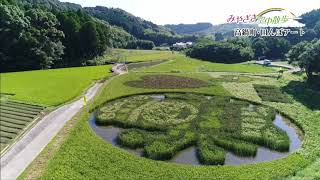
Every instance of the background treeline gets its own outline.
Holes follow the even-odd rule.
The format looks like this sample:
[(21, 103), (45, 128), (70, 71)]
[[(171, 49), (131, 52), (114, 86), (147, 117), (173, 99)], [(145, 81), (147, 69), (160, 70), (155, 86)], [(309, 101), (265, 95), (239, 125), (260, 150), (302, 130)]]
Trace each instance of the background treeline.
[(237, 63), (261, 58), (276, 59), (284, 59), (286, 54), (289, 50), (292, 44), (287, 40), (283, 38), (277, 37), (260, 37), (258, 38), (229, 38), (222, 41), (214, 41), (210, 39), (206, 38), (200, 38), (199, 40), (191, 49), (187, 50), (187, 55), (191, 57), (214, 62), (225, 63)]
[(128, 32), (138, 39), (149, 40), (153, 42), (157, 46), (165, 44), (171, 45), (177, 42), (196, 41), (197, 37), (193, 35), (180, 35), (167, 28), (164, 26), (160, 26), (148, 21), (144, 20), (129, 13), (125, 11), (120, 9), (110, 8), (99, 6), (95, 7), (85, 7), (84, 10), (94, 17), (105, 21), (112, 25), (121, 27)]
[(240, 42), (240, 40), (237, 42), (233, 41), (235, 40), (222, 42), (210, 41), (212, 42), (208, 41), (202, 39), (202, 41), (200, 41), (192, 48), (186, 51), (186, 54), (191, 57), (200, 59), (213, 62), (222, 63), (238, 63), (246, 61), (253, 59), (254, 54), (253, 50), (248, 43), (244, 42)]
[(123, 48), (127, 46), (127, 42), (135, 39), (132, 35), (119, 28), (113, 27), (102, 21), (96, 20), (80, 9), (76, 11), (59, 11), (55, 9), (50, 10), (45, 7), (34, 5), (22, 5), (14, 1), (2, 0), (0, 7), (0, 58), (1, 72), (29, 70), (36, 69), (44, 69), (60, 67), (78, 66), (85, 65), (87, 60), (103, 54), (105, 50), (109, 47)]
[(129, 41), (127, 44), (126, 48), (129, 49), (139, 49), (152, 50), (155, 46), (155, 45), (152, 41), (144, 40), (132, 40), (134, 41)]
[(54, 0), (0, 0), (0, 36), (1, 40), (0, 45), (0, 72), (21, 71), (39, 69), (57, 68), (64, 67), (89, 65), (93, 63), (89, 60), (104, 54), (108, 48), (152, 49), (155, 45), (166, 44), (170, 45), (179, 41), (192, 41), (196, 40), (196, 36), (186, 36), (178, 35), (165, 28), (139, 18), (119, 9), (110, 9), (102, 7), (90, 8), (83, 8), (79, 5), (70, 3), (65, 3)]
[(164, 26), (168, 28), (170, 29), (174, 32), (181, 34), (191, 34), (203, 31), (213, 27), (214, 26), (210, 23), (199, 23), (195, 24), (180, 24), (174, 25), (176, 24), (169, 24)]

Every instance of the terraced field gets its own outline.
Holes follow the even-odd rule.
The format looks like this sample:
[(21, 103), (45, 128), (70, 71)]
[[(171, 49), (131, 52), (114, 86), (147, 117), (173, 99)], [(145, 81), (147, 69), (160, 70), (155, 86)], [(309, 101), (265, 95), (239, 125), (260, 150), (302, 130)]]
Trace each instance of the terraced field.
[(37, 105), (35, 105), (24, 103), (8, 100), (2, 100), (0, 104), (0, 141), (1, 151), (11, 143), (13, 142), (15, 138), (19, 136), (31, 123), (41, 115), (41, 113), (45, 108), (45, 107)]

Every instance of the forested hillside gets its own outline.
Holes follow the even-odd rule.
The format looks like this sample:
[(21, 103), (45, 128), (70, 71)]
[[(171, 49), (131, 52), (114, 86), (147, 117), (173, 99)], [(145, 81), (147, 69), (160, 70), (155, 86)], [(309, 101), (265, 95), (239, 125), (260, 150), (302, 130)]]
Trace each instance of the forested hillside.
[(194, 34), (204, 30), (206, 30), (212, 27), (213, 25), (210, 23), (198, 23), (196, 24), (180, 24), (176, 25), (172, 24), (166, 25), (164, 26), (166, 27), (177, 33), (182, 34)]
[(88, 7), (84, 8), (89, 14), (97, 18), (105, 21), (111, 24), (111, 25), (115, 25), (121, 27), (128, 32), (137, 38), (140, 39), (153, 41), (157, 45), (166, 44), (170, 45), (180, 41), (195, 41), (197, 37), (190, 35), (180, 35), (175, 33), (167, 28), (163, 26), (159, 26), (153, 23), (140, 18), (133, 15), (123, 10), (119, 9), (110, 8), (99, 6), (95, 7)]
[[(136, 39), (121, 28), (114, 27), (103, 21), (93, 18), (85, 12), (80, 9), (76, 11), (67, 11), (56, 9), (48, 9), (44, 7), (39, 8), (39, 4), (21, 3), (21, 1), (6, 0), (2, 0), (0, 7), (0, 40), (0, 58), (1, 72), (40, 69), (75, 66), (80, 66), (87, 65), (87, 60), (102, 55), (108, 47), (125, 48), (128, 42)], [(50, 7), (55, 7), (52, 2)]]
[(37, 5), (46, 7), (47, 8), (53, 10), (59, 10), (63, 11), (70, 10), (77, 10), (82, 9), (81, 5), (76, 4), (67, 2), (61, 2), (57, 0), (16, 0), (19, 4), (31, 6)]

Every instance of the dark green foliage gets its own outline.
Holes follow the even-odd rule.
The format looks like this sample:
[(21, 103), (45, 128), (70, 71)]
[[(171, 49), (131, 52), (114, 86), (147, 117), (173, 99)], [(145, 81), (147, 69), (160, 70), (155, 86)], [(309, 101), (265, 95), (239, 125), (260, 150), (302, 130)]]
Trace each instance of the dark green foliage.
[(248, 46), (244, 47), (233, 43), (225, 42), (213, 42), (209, 44), (196, 44), (194, 47), (187, 51), (187, 55), (191, 57), (200, 59), (212, 62), (225, 63), (238, 63), (247, 61), (252, 59), (253, 57), (253, 53), (252, 48)]
[(164, 26), (170, 29), (176, 33), (181, 34), (193, 34), (198, 32), (204, 30), (211, 28), (213, 25), (210, 23), (199, 23), (195, 24), (183, 24), (173, 25), (175, 24), (170, 25), (166, 25)]
[(63, 52), (63, 47), (61, 40), (63, 37), (63, 32), (57, 30), (58, 22), (56, 18), (52, 13), (39, 9), (33, 9), (23, 10), (16, 6), (8, 5), (0, 5), (0, 14), (1, 18), (0, 23), (1, 28), (0, 31), (0, 37), (2, 40), (0, 47), (1, 67), (0, 72), (8, 71), (37, 69), (50, 68), (55, 61), (59, 60)]
[(136, 148), (143, 147), (146, 141), (144, 136), (140, 130), (127, 130), (123, 132), (122, 131), (120, 135), (119, 133), (118, 139), (118, 143), (123, 146), (135, 149)]
[(314, 41), (308, 42), (307, 41), (301, 42), (294, 46), (292, 48), (288, 53), (287, 56), (288, 59), (290, 64), (296, 65), (305, 70), (307, 76), (309, 81), (314, 81), (315, 79), (318, 80), (320, 72), (320, 40), (315, 39)]
[(301, 16), (301, 20), (298, 20), (301, 22), (305, 24), (307, 28), (311, 28), (310, 29), (315, 27), (317, 23), (318, 22), (319, 22), (320, 13), (320, 9), (316, 9), (314, 10), (313, 10), (304, 14)]
[(195, 137), (193, 133), (187, 132), (181, 132), (173, 130), (174, 131), (168, 132), (169, 133), (165, 136), (154, 136), (153, 138), (149, 138), (144, 149), (145, 151), (145, 156), (156, 160), (166, 160), (170, 159), (180, 151), (191, 146), (196, 143), (195, 142)]
[(289, 94), (297, 101), (301, 103), (311, 109), (316, 110), (320, 110), (320, 91), (317, 91), (317, 89), (312, 89), (313, 85), (299, 81), (291, 81), (289, 84), (282, 88), (283, 91)]
[(94, 21), (91, 17), (79, 9), (77, 12), (72, 11), (66, 12), (58, 12), (57, 17), (60, 22), (59, 28), (64, 32), (65, 36), (63, 43), (66, 47), (65, 51), (65, 55), (63, 56), (63, 60), (56, 63), (56, 67), (79, 66), (86, 65), (88, 60), (101, 55), (104, 53), (108, 46), (111, 46), (111, 39), (112, 34), (110, 26), (107, 25), (101, 22)]
[(292, 102), (288, 95), (283, 92), (282, 92), (280, 88), (274, 86), (264, 85), (254, 85), (254, 87), (258, 94), (260, 98), (264, 101), (279, 102), (286, 103), (290, 103)]
[(61, 2), (58, 0), (14, 0), (18, 3), (22, 5), (31, 7), (34, 6), (38, 6), (47, 8), (51, 10), (61, 10), (66, 11), (73, 10), (75, 11), (81, 9), (81, 7), (80, 5), (68, 2)]
[(271, 37), (261, 37), (253, 39), (252, 43), (252, 47), (254, 50), (255, 54), (255, 58), (265, 57), (269, 59), (281, 59), (285, 58), (285, 54), (288, 52), (291, 46), (289, 41), (283, 38), (275, 37), (277, 38)]
[(155, 46), (153, 42), (152, 41), (142, 40), (137, 40), (135, 41), (129, 41), (126, 47), (128, 49), (141, 49), (150, 50), (154, 48)]
[(174, 154), (175, 148), (172, 144), (166, 142), (156, 141), (145, 147), (145, 152), (146, 156), (152, 159), (159, 160), (166, 160), (172, 158)]
[[(0, 68), (0, 72), (16, 71), (40, 69), (45, 69), (61, 67), (91, 65), (87, 61), (104, 53), (108, 47), (125, 48), (128, 41), (135, 40), (132, 36), (119, 28), (111, 26), (104, 22), (94, 19), (80, 9), (76, 11), (59, 11), (61, 6), (60, 2), (55, 2), (33, 1), (31, 2), (18, 2), (28, 6), (22, 8), (17, 5), (0, 5), (0, 37), (3, 41), (0, 44)], [(39, 8), (38, 4), (53, 10), (51, 11), (45, 8)]]
[(14, 0), (0, 0), (0, 4), (7, 5), (11, 5), (16, 4), (16, 1)]
[(223, 149), (218, 147), (213, 143), (205, 139), (202, 139), (198, 145), (198, 156), (199, 160), (202, 164), (209, 165), (223, 165), (225, 161), (225, 153)]
[(138, 39), (147, 40), (153, 41), (157, 46), (163, 44), (168, 44), (170, 45), (180, 41), (195, 41), (197, 37), (193, 36), (186, 36), (176, 35), (165, 27), (162, 27), (152, 23), (152, 22), (147, 21), (133, 15), (123, 10), (119, 9), (108, 8), (106, 7), (99, 6), (95, 7), (86, 7), (85, 9), (88, 13), (97, 18), (107, 22), (111, 24), (111, 25), (115, 25), (121, 27), (128, 32)]
[(255, 145), (250, 144), (243, 141), (237, 141), (237, 140), (220, 137), (213, 137), (213, 140), (216, 145), (220, 147), (230, 151), (234, 153), (235, 154), (242, 156), (255, 156), (257, 152), (257, 146)]

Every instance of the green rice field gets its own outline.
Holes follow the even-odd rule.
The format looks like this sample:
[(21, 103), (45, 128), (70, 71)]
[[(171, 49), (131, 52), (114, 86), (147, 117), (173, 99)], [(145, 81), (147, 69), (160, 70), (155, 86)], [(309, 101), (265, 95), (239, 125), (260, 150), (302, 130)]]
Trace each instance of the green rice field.
[(70, 68), (47, 70), (30, 71), (22, 72), (5, 73), (1, 73), (1, 84), (2, 84), (0, 93), (8, 93), (12, 94), (11, 99), (16, 100), (38, 104), (48, 106), (56, 106), (66, 102), (72, 100), (78, 96), (95, 81), (97, 81), (110, 76), (111, 74), (109, 71), (112, 65), (108, 65), (104, 66), (98, 66), (86, 67)]

